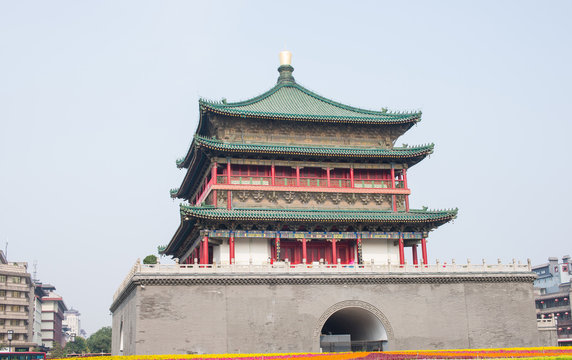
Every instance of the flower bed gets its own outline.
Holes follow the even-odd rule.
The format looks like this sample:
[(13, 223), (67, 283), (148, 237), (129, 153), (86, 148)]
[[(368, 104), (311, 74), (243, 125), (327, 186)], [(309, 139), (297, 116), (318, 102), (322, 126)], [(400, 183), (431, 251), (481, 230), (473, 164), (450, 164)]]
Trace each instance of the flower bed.
[(310, 360), (346, 360), (363, 358), (371, 353), (364, 352), (350, 352), (348, 353), (279, 353), (273, 354), (269, 353), (265, 354), (225, 354), (189, 355), (143, 355), (121, 356), (80, 357), (72, 357), (61, 360), (184, 360), (188, 359), (215, 360), (266, 360), (292, 359), (302, 360), (306, 359)]
[(353, 359), (376, 360), (398, 360), (421, 359), (443, 359), (518, 358), (542, 359), (550, 356), (552, 360), (572, 360), (572, 347), (536, 347), (532, 348), (510, 348), (488, 349), (466, 349), (444, 350), (415, 350), (378, 352), (330, 353), (288, 353), (266, 354), (220, 354), (198, 355), (148, 355), (114, 356), (65, 358), (68, 360), (182, 360), (191, 359), (212, 360), (277, 360), (281, 359), (314, 360), (348, 360)]
[(418, 359), (467, 359), (490, 358), (531, 358), (558, 357), (560, 356), (572, 359), (572, 347), (534, 347), (532, 348), (509, 348), (487, 349), (467, 349), (445, 350), (419, 350), (397, 351), (392, 351), (380, 353), (370, 353), (364, 358), (368, 360), (395, 360)]

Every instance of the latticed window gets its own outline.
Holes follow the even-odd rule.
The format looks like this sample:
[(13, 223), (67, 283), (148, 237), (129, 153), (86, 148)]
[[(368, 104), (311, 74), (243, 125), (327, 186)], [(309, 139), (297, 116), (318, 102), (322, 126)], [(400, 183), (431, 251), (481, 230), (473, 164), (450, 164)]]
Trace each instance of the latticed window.
[(291, 167), (280, 166), (276, 166), (275, 168), (275, 172), (276, 176), (281, 177), (295, 177), (296, 175), (295, 169)]
[(364, 180), (379, 180), (390, 179), (390, 173), (381, 169), (355, 169), (354, 172), (354, 177), (355, 179)]
[(324, 180), (327, 176), (326, 170), (325, 170), (321, 168), (309, 167), (300, 169), (300, 176), (306, 178), (324, 178)]
[(4, 275), (0, 275), (0, 283), (5, 283), (6, 281), (6, 276)]

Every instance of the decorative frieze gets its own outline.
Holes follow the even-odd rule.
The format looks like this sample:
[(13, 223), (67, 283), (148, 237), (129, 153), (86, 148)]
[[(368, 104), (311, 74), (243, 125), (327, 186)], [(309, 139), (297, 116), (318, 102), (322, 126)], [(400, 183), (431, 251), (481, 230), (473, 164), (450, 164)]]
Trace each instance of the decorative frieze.
[[(243, 206), (268, 203), (276, 204), (282, 202), (288, 204), (297, 203), (304, 206), (321, 205), (326, 206), (329, 204), (333, 206), (346, 204), (347, 206), (359, 205), (366, 208), (373, 206), (380, 208), (391, 209), (392, 196), (387, 194), (351, 193), (339, 193), (284, 191), (265, 191), (257, 189), (258, 190), (248, 190), (232, 191), (233, 206)], [(227, 191), (218, 191), (219, 206), (225, 206), (227, 199)], [(397, 201), (398, 209), (402, 209), (404, 205), (404, 196), (398, 196)]]
[[(304, 238), (309, 240), (316, 239), (328, 240), (335, 239), (390, 239), (396, 240), (401, 237), (405, 240), (419, 240), (428, 236), (428, 232), (401, 232), (389, 231), (385, 232), (373, 231), (360, 231), (356, 232), (350, 231), (283, 231), (261, 230), (252, 230), (252, 225), (248, 229), (232, 231), (235, 238), (269, 238), (273, 239), (277, 237), (283, 239), (300, 239)], [(231, 230), (201, 230), (201, 236), (207, 236), (210, 238), (220, 238), (227, 239), (231, 234)]]

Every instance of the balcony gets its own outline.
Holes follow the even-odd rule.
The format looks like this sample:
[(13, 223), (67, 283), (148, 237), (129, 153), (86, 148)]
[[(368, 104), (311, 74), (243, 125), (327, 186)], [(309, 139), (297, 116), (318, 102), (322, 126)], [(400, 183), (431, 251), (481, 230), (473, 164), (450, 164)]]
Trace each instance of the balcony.
[(24, 320), (28, 320), (29, 316), (30, 316), (28, 312), (18, 312), (4, 311), (0, 311), (0, 319), (13, 319)]
[(537, 314), (544, 314), (557, 313), (561, 313), (570, 312), (571, 310), (570, 304), (565, 306), (558, 306), (540, 309), (538, 309), (536, 310)]
[[(300, 177), (298, 183), (298, 178), (294, 176), (282, 177), (278, 176), (274, 178), (274, 184), (272, 184), (272, 177), (268, 176), (231, 176), (229, 181), (228, 177), (224, 176), (217, 176), (217, 185), (226, 185), (224, 184), (237, 185), (291, 187), (324, 188), (344, 188), (367, 189), (392, 189), (392, 184), (391, 180), (368, 179), (354, 179), (352, 184), (352, 179), (342, 178), (337, 178), (333, 177), (329, 179), (322, 177)], [(395, 180), (395, 189), (405, 189), (403, 180)]]
[(25, 297), (0, 297), (0, 304), (9, 305), (15, 305), (28, 306), (29, 304), (29, 298)]

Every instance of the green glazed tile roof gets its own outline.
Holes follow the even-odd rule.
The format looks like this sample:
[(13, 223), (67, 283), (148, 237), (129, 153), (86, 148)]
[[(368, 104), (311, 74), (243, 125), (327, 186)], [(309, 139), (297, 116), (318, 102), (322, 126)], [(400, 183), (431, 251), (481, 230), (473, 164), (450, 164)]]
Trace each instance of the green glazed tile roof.
[(214, 139), (195, 135), (195, 145), (210, 149), (228, 152), (239, 152), (256, 153), (279, 154), (314, 155), (327, 156), (356, 156), (361, 157), (402, 158), (423, 157), (433, 152), (434, 144), (411, 147), (386, 149), (378, 148), (359, 148), (337, 147), (309, 146), (282, 145), (260, 144), (229, 143)]
[(229, 210), (224, 208), (204, 207), (198, 207), (181, 204), (180, 211), (182, 216), (187, 216), (206, 219), (235, 220), (251, 220), (284, 221), (294, 220), (305, 221), (313, 221), (336, 222), (341, 221), (376, 222), (411, 223), (440, 222), (446, 222), (455, 219), (458, 209), (429, 211), (430, 210), (411, 210), (408, 212), (398, 212), (375, 210), (319, 210), (313, 209), (307, 210), (285, 209), (235, 209)]
[(264, 93), (249, 100), (231, 103), (210, 101), (203, 99), (199, 100), (200, 108), (205, 111), (209, 110), (216, 113), (232, 116), (244, 117), (267, 118), (287, 120), (318, 121), (392, 124), (415, 123), (421, 120), (421, 112), (400, 113), (366, 110), (345, 105), (325, 98), (309, 90), (294, 82), (279, 82), (276, 86)]

